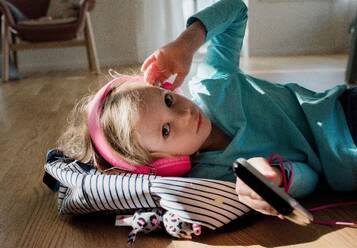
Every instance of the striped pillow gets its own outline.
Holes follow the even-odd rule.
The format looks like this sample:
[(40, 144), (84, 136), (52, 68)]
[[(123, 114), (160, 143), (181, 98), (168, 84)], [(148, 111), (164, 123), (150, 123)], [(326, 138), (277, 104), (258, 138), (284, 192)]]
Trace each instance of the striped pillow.
[(69, 160), (64, 157), (51, 157), (55, 159), (48, 160), (45, 166), (46, 182), (49, 177), (53, 179), (52, 188), (58, 191), (59, 212), (62, 214), (76, 213), (77, 214), (101, 211), (132, 210), (153, 208), (160, 207), (177, 215), (185, 222), (198, 224), (213, 229), (220, 227), (247, 214), (250, 210), (247, 206), (238, 201), (234, 183), (208, 179), (204, 179), (177, 177), (162, 177), (151, 175), (147, 175), (124, 173), (113, 175), (104, 174), (95, 168), (77, 161)]

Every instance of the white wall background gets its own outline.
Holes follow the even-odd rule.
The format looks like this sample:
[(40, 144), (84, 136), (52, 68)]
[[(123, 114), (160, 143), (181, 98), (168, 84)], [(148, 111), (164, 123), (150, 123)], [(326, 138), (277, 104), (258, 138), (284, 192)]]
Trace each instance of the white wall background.
[(357, 0), (245, 0), (249, 7), (248, 37), (246, 46), (248, 50), (246, 54), (250, 56), (279, 55), (313, 54), (330, 53), (343, 53), (348, 50), (350, 37), (348, 33), (348, 27), (356, 13), (357, 4)]
[[(249, 7), (249, 14), (248, 33), (245, 48), (248, 55), (276, 55), (322, 53), (338, 53), (345, 52), (348, 47), (349, 36), (347, 32), (347, 28), (356, 12), (357, 0), (246, 0)], [(184, 2), (188, 3), (193, 0), (104, 0), (97, 2), (95, 8), (91, 14), (98, 54), (101, 66), (112, 66), (126, 64), (134, 64), (140, 62), (157, 47), (167, 41), (176, 37), (179, 32), (184, 28), (184, 21), (177, 23), (177, 28), (172, 28), (173, 23), (167, 24), (169, 15), (178, 20), (183, 16), (179, 13), (185, 9), (176, 7)], [(38, 71), (87, 68), (86, 54), (84, 48), (70, 48), (68, 49), (53, 49), (26, 51), (19, 52), (19, 61), (20, 71)], [(202, 3), (198, 7), (204, 2), (212, 2), (212, 0), (198, 0)], [(162, 18), (161, 14), (168, 14), (166, 18)], [(157, 38), (147, 39), (148, 36)]]

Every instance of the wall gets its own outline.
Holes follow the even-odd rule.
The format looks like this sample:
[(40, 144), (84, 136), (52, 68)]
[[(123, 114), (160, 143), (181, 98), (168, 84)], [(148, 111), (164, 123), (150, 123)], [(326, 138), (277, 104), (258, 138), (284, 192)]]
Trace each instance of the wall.
[(134, 14), (136, 17), (136, 33), (137, 55), (137, 61), (142, 62), (157, 49), (178, 37), (181, 32), (185, 29), (185, 18), (183, 14), (183, 4), (187, 2), (192, 2), (192, 0), (137, 0), (137, 10)]
[(326, 53), (341, 53), (346, 52), (349, 46), (350, 35), (347, 32), (349, 24), (355, 14), (357, 3), (355, 0), (246, 0), (249, 8), (248, 36), (245, 47), (248, 49), (247, 54), (250, 56), (305, 54)]
[[(249, 18), (247, 39), (245, 43), (246, 53), (250, 55), (276, 55), (343, 52), (347, 50), (349, 37), (346, 32), (347, 26), (354, 15), (357, 1), (353, 0), (246, 0), (249, 6)], [(146, 51), (150, 45), (146, 42), (140, 30), (148, 19), (148, 0), (105, 0), (98, 1), (95, 8), (91, 14), (98, 55), (101, 66), (111, 66), (137, 63), (139, 57), (142, 61), (144, 55), (151, 51)], [(39, 71), (87, 68), (86, 52), (84, 48), (70, 48), (66, 49), (54, 49), (23, 51), (19, 51), (19, 61), (20, 71)], [(168, 0), (157, 0), (155, 2), (163, 4)], [(182, 0), (170, 0), (175, 3)], [(154, 3), (150, 0), (150, 4)]]

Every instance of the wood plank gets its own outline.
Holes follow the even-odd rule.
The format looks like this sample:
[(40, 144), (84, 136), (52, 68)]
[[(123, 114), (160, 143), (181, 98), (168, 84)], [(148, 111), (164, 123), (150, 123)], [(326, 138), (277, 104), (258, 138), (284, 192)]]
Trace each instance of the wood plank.
[(2, 46), (2, 81), (4, 82), (8, 81), (9, 77), (9, 28), (4, 14), (1, 17), (1, 26)]
[(70, 47), (85, 46), (86, 44), (87, 43), (83, 40), (72, 40), (68, 41), (64, 41), (46, 42), (36, 43), (24, 42), (13, 44), (10, 45), (10, 49), (17, 50), (37, 49), (58, 48)]
[(84, 35), (86, 43), (87, 56), (88, 60), (89, 68), (92, 72), (99, 74), (100, 72), (99, 62), (96, 47), (92, 25), (90, 15), (89, 13), (86, 13)]

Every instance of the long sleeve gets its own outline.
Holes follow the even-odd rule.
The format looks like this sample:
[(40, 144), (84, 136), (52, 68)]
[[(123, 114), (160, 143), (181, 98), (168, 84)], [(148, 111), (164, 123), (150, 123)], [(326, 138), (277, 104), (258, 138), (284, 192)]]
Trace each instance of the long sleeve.
[(187, 22), (187, 26), (188, 26), (195, 22), (197, 19), (201, 21), (205, 27), (207, 32), (206, 41), (210, 42), (208, 49), (206, 60), (205, 62), (209, 65), (219, 69), (229, 71), (236, 70), (239, 66), (239, 58), (245, 32), (246, 25), (248, 17), (247, 15), (248, 9), (242, 0), (222, 0), (190, 17)]
[(304, 197), (314, 191), (318, 182), (318, 175), (311, 167), (304, 163), (298, 162), (292, 162), (288, 161), (283, 163), (286, 171), (288, 175), (288, 193), (292, 196), (298, 198)]

